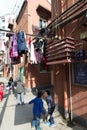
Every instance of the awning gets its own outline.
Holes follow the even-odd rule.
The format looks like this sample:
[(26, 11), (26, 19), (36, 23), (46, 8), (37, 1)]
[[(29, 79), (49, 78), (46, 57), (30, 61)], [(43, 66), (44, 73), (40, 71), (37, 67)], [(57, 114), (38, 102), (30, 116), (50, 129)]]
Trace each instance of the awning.
[(44, 16), (46, 19), (50, 19), (51, 17), (51, 11), (49, 11), (49, 10), (45, 8), (40, 5), (37, 7), (37, 12), (40, 16)]

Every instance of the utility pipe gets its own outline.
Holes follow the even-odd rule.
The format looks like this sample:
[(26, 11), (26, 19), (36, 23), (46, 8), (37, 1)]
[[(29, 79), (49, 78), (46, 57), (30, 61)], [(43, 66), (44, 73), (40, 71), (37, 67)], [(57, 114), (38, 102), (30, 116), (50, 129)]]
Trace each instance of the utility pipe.
[(70, 95), (69, 99), (70, 107), (70, 118), (72, 122), (72, 95), (71, 82), (71, 64), (69, 62), (69, 91)]
[(66, 64), (63, 65), (64, 71), (64, 118), (67, 119), (69, 118), (69, 110), (68, 106), (69, 106), (68, 98), (68, 94), (67, 91), (68, 93), (67, 86), (66, 73)]

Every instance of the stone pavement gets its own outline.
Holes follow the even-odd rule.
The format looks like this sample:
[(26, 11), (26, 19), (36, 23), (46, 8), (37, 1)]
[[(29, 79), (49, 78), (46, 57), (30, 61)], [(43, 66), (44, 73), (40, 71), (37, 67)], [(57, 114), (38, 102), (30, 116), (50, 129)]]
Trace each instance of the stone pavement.
[[(25, 105), (21, 106), (16, 106), (16, 98), (13, 94), (9, 94), (8, 90), (7, 92), (6, 90), (4, 98), (2, 102), (0, 102), (0, 130), (31, 130), (31, 123), (30, 123), (32, 119), (33, 115), (32, 117), (32, 105), (30, 105), (28, 104), (29, 100), (30, 100), (35, 97), (34, 96), (31, 92), (27, 92), (25, 96)], [(54, 115), (55, 119), (56, 125), (55, 127), (51, 128), (43, 123), (42, 119), (41, 122), (41, 126), (43, 130), (87, 130), (87, 129), (84, 128), (77, 124), (73, 124), (71, 127), (69, 126), (65, 123), (63, 121), (61, 117), (58, 113), (58, 112), (55, 111)], [(46, 104), (45, 105), (47, 108)]]

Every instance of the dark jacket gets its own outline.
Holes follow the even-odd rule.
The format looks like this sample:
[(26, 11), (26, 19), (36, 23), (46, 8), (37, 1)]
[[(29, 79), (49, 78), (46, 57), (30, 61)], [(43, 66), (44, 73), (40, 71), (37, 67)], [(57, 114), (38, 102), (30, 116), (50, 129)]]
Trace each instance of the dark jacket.
[(13, 78), (10, 78), (8, 84), (9, 86), (12, 85), (13, 81)]
[(40, 116), (42, 113), (43, 115), (47, 113), (46, 112), (43, 106), (43, 102), (41, 98), (35, 97), (37, 98), (32, 99), (29, 103), (29, 104), (33, 103), (34, 104), (33, 108), (33, 112), (34, 116)]
[(47, 104), (49, 109), (55, 107), (55, 104), (53, 100), (52, 96), (49, 95), (46, 99)]

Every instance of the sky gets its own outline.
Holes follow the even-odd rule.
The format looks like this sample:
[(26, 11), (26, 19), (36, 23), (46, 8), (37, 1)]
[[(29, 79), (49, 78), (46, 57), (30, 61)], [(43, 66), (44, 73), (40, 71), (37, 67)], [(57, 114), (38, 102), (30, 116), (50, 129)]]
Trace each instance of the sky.
[[(24, 0), (0, 0), (0, 17), (3, 16), (5, 16), (9, 14), (14, 14), (16, 17), (18, 13)], [(50, 2), (51, 2), (51, 0), (47, 0)]]
[(0, 17), (3, 16), (7, 16), (5, 15), (12, 14), (17, 15), (24, 0), (0, 0)]
[[(6, 16), (12, 15), (12, 17), (15, 21), (18, 15), (22, 5), (24, 1), (25, 0), (0, 0), (0, 18)], [(51, 2), (51, 0), (48, 0), (48, 2)], [(34, 0), (32, 0), (32, 1), (33, 1)]]
[[(13, 13), (16, 15), (19, 10), (20, 10), (20, 6), (21, 6), (24, 0), (0, 0), (0, 16), (7, 15), (9, 12), (10, 14)], [(52, 0), (47, 0), (50, 2)]]

